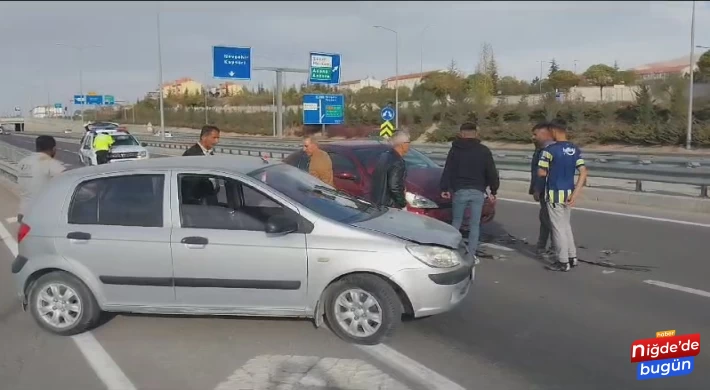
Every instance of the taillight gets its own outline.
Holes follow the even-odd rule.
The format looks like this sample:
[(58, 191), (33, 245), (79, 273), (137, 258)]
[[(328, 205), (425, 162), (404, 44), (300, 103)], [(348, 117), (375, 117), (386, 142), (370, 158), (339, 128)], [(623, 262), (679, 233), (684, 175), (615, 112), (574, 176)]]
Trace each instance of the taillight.
[(28, 235), (31, 229), (29, 225), (22, 223), (19, 228), (18, 232), (17, 239), (18, 244)]

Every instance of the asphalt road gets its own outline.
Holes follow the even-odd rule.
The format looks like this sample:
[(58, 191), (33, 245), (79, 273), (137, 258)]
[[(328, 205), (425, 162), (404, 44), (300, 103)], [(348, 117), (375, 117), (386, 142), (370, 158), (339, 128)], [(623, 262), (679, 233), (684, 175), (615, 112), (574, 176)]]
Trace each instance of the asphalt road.
[[(710, 389), (710, 361), (707, 338), (701, 339), (701, 351), (692, 375), (637, 382), (635, 365), (629, 362), (629, 346), (636, 339), (655, 337), (655, 331), (675, 329), (678, 334), (695, 333), (710, 335), (710, 242), (710, 218), (694, 216), (695, 225), (670, 221), (686, 217), (654, 210), (622, 210), (630, 215), (616, 215), (595, 211), (574, 211), (573, 222), (581, 260), (591, 261), (607, 259), (615, 263), (656, 267), (647, 272), (612, 269), (584, 263), (569, 273), (550, 273), (535, 259), (524, 239), (534, 242), (537, 236), (537, 205), (500, 200), (495, 222), (484, 228), (489, 256), (482, 259), (471, 295), (453, 312), (405, 323), (383, 351), (362, 349), (340, 342), (326, 329), (315, 330), (310, 322), (260, 319), (159, 317), (117, 315), (91, 333), (136, 389), (212, 389), (223, 383), (221, 389), (239, 389), (240, 367), (264, 367), (286, 361), (278, 356), (333, 357), (342, 362), (366, 362), (368, 369), (411, 389), (426, 388), (413, 373), (400, 370), (402, 364), (414, 364), (392, 351), (405, 355), (443, 377), (467, 389)], [(0, 326), (3, 330), (0, 357), (0, 383), (9, 384), (8, 389), (33, 389), (50, 382), (58, 389), (100, 389), (102, 384), (90, 366), (83, 363), (77, 342), (47, 335), (13, 302), (8, 266), (0, 268)], [(0, 215), (13, 216), (16, 203), (12, 194), (0, 189)], [(75, 144), (60, 143), (59, 159), (69, 164), (78, 164)], [(32, 148), (33, 144), (18, 137), (8, 137), (17, 146)], [(333, 370), (331, 381), (352, 373), (352, 369)], [(12, 261), (9, 250), (0, 245), (0, 261)], [(0, 219), (13, 234), (17, 227)], [(611, 206), (597, 205), (598, 209), (620, 211)], [(664, 219), (638, 218), (639, 213)], [(670, 289), (647, 281), (665, 282)], [(331, 388), (358, 388), (334, 384)]]

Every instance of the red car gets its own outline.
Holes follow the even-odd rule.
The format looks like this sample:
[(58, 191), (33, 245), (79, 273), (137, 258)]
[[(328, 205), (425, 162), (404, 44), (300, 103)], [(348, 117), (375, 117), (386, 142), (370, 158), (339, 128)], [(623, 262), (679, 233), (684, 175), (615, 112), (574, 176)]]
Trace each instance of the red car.
[[(372, 172), (378, 156), (387, 149), (389, 145), (375, 141), (339, 141), (335, 142), (323, 143), (319, 146), (330, 155), (333, 166), (335, 187), (354, 196), (369, 199)], [(407, 209), (411, 212), (426, 215), (450, 224), (452, 219), (452, 209), (451, 200), (441, 198), (439, 185), (443, 169), (429, 158), (414, 148), (410, 148), (409, 152), (404, 157), (407, 169), (407, 175), (405, 183), (406, 189)], [(307, 167), (308, 159), (303, 151), (296, 151), (283, 160), (287, 164), (303, 169)], [(487, 223), (494, 219), (495, 212), (495, 206), (486, 198), (483, 209), (481, 223)], [(470, 212), (466, 212), (462, 229), (466, 231)]]

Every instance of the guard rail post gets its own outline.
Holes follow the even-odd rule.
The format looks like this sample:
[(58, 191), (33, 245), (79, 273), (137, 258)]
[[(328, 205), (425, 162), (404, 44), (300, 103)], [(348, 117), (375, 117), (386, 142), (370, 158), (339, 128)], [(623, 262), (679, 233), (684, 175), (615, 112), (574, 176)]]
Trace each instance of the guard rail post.
[(643, 188), (642, 181), (640, 180), (636, 180), (635, 183), (635, 191), (638, 192), (643, 192)]
[(700, 196), (704, 198), (708, 198), (708, 185), (701, 185), (701, 192)]

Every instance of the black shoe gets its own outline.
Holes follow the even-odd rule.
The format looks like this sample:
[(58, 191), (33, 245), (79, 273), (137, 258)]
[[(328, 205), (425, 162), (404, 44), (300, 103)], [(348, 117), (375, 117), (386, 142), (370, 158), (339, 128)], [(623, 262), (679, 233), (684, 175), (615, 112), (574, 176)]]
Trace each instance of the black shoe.
[(569, 263), (571, 268), (578, 266), (578, 259), (575, 257), (571, 258), (569, 258)]
[(569, 263), (563, 263), (558, 261), (546, 267), (549, 270), (555, 271), (566, 272), (570, 270), (571, 268)]

